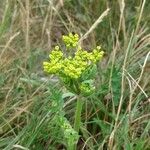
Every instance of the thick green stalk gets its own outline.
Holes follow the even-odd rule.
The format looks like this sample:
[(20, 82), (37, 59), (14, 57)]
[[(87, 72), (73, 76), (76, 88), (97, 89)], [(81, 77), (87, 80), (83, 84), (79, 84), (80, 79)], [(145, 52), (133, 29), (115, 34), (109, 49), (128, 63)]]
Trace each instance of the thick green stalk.
[[(74, 126), (74, 130), (78, 133), (79, 133), (79, 131), (81, 123), (81, 115), (83, 102), (80, 96), (77, 96), (77, 102), (75, 116)], [(76, 144), (74, 148), (76, 150)]]
[(81, 122), (81, 117), (82, 107), (83, 103), (81, 98), (80, 97), (79, 95), (77, 98), (77, 102), (75, 115), (74, 128), (77, 133), (79, 133), (80, 126)]

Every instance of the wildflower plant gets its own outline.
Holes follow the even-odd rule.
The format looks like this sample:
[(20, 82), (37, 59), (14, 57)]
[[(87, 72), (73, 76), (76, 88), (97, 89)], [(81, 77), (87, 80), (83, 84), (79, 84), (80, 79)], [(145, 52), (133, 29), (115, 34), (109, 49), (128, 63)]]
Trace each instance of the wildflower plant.
[(43, 62), (44, 71), (50, 74), (53, 74), (59, 77), (59, 78), (63, 83), (66, 88), (71, 92), (77, 95), (77, 106), (75, 114), (74, 128), (77, 133), (79, 132), (80, 125), (81, 121), (81, 113), (82, 109), (83, 97), (87, 96), (93, 93), (95, 89), (94, 82), (95, 77), (97, 70), (97, 64), (99, 60), (103, 57), (104, 52), (102, 51), (100, 45), (95, 48), (90, 52), (88, 52), (82, 48), (79, 44), (79, 36), (80, 35), (76, 34), (69, 33), (69, 35), (64, 35), (62, 38), (63, 41), (65, 46), (65, 53), (59, 46), (55, 46), (55, 47), (51, 52), (49, 56), (49, 61), (47, 62)]

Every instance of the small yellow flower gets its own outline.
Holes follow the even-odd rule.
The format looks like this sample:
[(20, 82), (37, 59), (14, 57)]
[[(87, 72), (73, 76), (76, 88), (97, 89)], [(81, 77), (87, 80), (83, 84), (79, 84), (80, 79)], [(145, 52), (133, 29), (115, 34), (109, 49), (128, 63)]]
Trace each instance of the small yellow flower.
[(59, 50), (59, 46), (55, 46), (55, 50)]
[(99, 50), (101, 49), (101, 46), (99, 46), (95, 47)]

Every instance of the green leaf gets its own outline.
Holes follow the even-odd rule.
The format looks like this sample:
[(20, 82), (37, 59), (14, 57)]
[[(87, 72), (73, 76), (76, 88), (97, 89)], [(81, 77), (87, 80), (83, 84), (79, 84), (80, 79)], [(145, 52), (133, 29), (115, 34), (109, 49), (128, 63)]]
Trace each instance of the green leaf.
[(101, 133), (102, 132), (104, 136), (109, 135), (111, 131), (111, 127), (110, 124), (107, 123), (101, 120), (99, 120), (95, 118), (94, 119), (95, 123), (99, 125), (101, 129)]
[(63, 100), (64, 99), (68, 97), (72, 97), (76, 95), (75, 94), (70, 92), (66, 92), (68, 93), (64, 93), (62, 96)]
[(82, 81), (93, 79), (96, 75), (97, 71), (97, 66), (95, 65), (90, 66), (87, 70), (86, 68), (86, 70), (82, 75), (81, 77)]

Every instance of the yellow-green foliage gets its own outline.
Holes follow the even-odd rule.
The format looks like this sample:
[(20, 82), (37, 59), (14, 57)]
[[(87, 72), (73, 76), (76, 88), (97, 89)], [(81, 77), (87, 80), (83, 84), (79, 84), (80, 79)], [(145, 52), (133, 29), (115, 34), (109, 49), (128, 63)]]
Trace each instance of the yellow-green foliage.
[(88, 52), (80, 47), (81, 46), (78, 46), (79, 37), (76, 33), (74, 36), (71, 32), (69, 35), (64, 35), (63, 38), (64, 43), (66, 47), (66, 50), (68, 47), (70, 51), (71, 47), (72, 49), (76, 48), (76, 51), (73, 57), (72, 55), (69, 56), (65, 56), (65, 55), (61, 49), (57, 46), (52, 50), (49, 56), (50, 57), (50, 61), (48, 62), (43, 62), (44, 70), (46, 72), (47, 72), (51, 74), (55, 74), (61, 77), (68, 77), (72, 79), (76, 79), (80, 78), (82, 73), (90, 66), (93, 65), (102, 58), (104, 52), (102, 51), (100, 46), (97, 46), (92, 52)]

